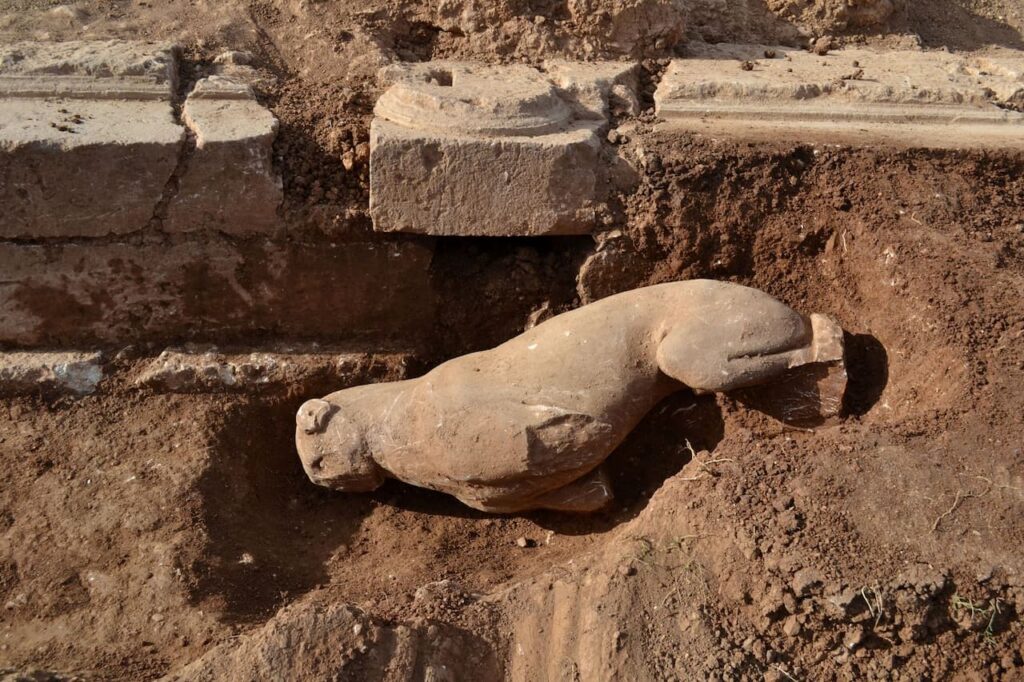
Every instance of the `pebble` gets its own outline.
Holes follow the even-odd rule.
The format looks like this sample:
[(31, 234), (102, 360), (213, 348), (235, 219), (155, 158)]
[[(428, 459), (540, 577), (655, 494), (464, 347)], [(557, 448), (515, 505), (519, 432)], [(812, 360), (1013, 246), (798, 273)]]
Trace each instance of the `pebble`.
[(778, 520), (783, 531), (787, 533), (794, 533), (800, 529), (800, 521), (797, 513), (793, 510), (787, 510), (779, 515)]
[(847, 649), (852, 651), (859, 645), (860, 645), (864, 638), (864, 630), (857, 628), (850, 631), (844, 639), (844, 644)]
[(785, 622), (783, 626), (783, 632), (790, 637), (795, 637), (799, 635), (802, 630), (802, 627), (797, 617), (798, 616), (790, 616)]
[(355, 146), (355, 160), (360, 163), (364, 164), (369, 161), (370, 153), (369, 143), (361, 142)]
[(792, 495), (782, 494), (775, 498), (772, 503), (773, 508), (778, 512), (782, 512), (793, 507), (794, 505), (794, 499)]
[(214, 63), (219, 64), (248, 65), (253, 61), (253, 55), (248, 52), (235, 50), (231, 50), (222, 53), (214, 59)]
[(533, 544), (532, 540), (522, 536), (517, 538), (515, 542), (518, 547), (523, 548), (531, 547)]
[(797, 596), (804, 596), (808, 594), (812, 588), (823, 582), (823, 577), (821, 573), (815, 569), (808, 567), (797, 571), (792, 580), (791, 586), (794, 592)]

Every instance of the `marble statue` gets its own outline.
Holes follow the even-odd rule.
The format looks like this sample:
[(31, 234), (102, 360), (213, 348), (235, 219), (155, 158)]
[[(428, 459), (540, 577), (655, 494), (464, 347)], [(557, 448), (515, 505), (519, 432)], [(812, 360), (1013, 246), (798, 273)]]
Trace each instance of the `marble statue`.
[[(771, 383), (795, 368), (813, 364), (843, 368), (843, 333), (834, 319), (815, 314), (805, 317), (763, 292), (735, 284), (706, 280), (692, 280), (647, 287), (615, 295), (554, 317), (491, 350), (469, 354), (445, 362), (417, 379), (352, 387), (303, 404), (297, 414), (296, 444), (304, 469), (313, 482), (339, 491), (373, 491), (389, 477), (450, 494), (475, 509), (506, 514), (539, 508), (584, 512), (603, 508), (613, 497), (602, 463), (653, 406), (674, 391), (723, 392)], [(826, 396), (830, 405), (839, 406), (839, 396)]]

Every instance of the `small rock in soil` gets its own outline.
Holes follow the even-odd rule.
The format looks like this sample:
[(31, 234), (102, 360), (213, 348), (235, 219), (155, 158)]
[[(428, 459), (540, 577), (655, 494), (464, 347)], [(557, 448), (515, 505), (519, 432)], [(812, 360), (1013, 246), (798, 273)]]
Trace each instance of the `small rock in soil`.
[(857, 628), (850, 631), (844, 639), (844, 644), (848, 650), (853, 650), (859, 645), (860, 645), (864, 638), (864, 630)]
[(787, 533), (794, 533), (800, 529), (800, 522), (797, 513), (793, 510), (788, 510), (779, 515), (779, 522), (783, 531)]
[(778, 512), (782, 512), (793, 507), (794, 505), (794, 500), (792, 496), (793, 495), (783, 494), (775, 498), (772, 504), (773, 508)]
[(799, 596), (804, 596), (808, 594), (814, 586), (820, 585), (823, 581), (823, 577), (820, 572), (813, 568), (805, 568), (798, 571), (795, 575), (792, 581), (792, 587), (795, 594)]

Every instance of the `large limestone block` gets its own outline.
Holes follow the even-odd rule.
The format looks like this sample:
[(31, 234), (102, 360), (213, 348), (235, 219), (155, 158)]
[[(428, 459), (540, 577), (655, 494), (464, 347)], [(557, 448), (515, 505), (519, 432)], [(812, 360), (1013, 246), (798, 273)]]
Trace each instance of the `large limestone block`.
[(0, 238), (91, 237), (132, 232), (148, 224), (176, 167), (185, 137), (185, 129), (175, 121), (170, 101), (176, 84), (177, 67), (173, 48), (150, 43), (113, 41), (50, 44), (20, 43), (0, 48), (0, 216)]
[(713, 130), (776, 129), (790, 128), (812, 134), (824, 131), (848, 137), (873, 137), (899, 141), (901, 135), (916, 142), (943, 145), (962, 140), (1021, 142), (1024, 115), (1008, 108), (1020, 94), (1020, 56), (1003, 53), (990, 59), (970, 58), (944, 52), (880, 51), (865, 49), (841, 49), (821, 55), (793, 48), (722, 44), (693, 46), (690, 57), (672, 61), (655, 93), (656, 113), (663, 118)]
[(153, 243), (81, 243), (34, 245), (0, 243), (0, 267), (5, 285), (0, 288), (0, 342), (25, 347), (72, 347), (98, 343), (110, 344), (187, 339), (216, 342), (252, 342), (254, 338), (384, 341), (423, 337), (433, 325), (431, 290), (428, 271), (432, 251), (420, 244), (363, 242), (320, 244), (257, 242), (236, 243), (213, 235), (201, 239), (181, 237)]
[[(296, 445), (308, 477), (320, 485), (351, 492), (374, 490), (389, 477), (454, 495), (469, 506), (490, 512), (513, 512), (542, 508), (589, 512), (605, 505), (613, 495), (600, 466), (658, 401), (684, 388), (706, 393), (775, 386), (780, 415), (810, 416), (785, 396), (790, 391), (821, 418), (837, 414), (846, 382), (843, 366), (843, 333), (836, 322), (822, 315), (803, 316), (760, 291), (729, 283), (697, 280), (648, 287), (612, 296), (550, 319), (494, 349), (456, 358), (413, 380), (351, 387), (305, 403), (297, 413)], [(818, 370), (783, 391), (780, 386), (803, 367)]]
[(198, 82), (183, 106), (182, 119), (195, 136), (195, 148), (189, 156), (176, 193), (170, 202), (163, 228), (172, 232), (214, 230), (237, 235), (272, 232), (281, 225), (276, 212), (282, 200), (282, 184), (273, 167), (272, 152), (279, 124), (271, 112), (257, 102), (250, 87), (242, 80), (221, 76), (211, 76)]
[[(375, 230), (450, 235), (521, 236), (588, 233), (593, 227), (596, 210), (603, 198), (599, 132), (606, 123), (603, 116), (613, 85), (624, 85), (606, 71), (576, 75), (573, 88), (562, 88), (535, 69), (523, 66), (498, 67), (440, 62), (389, 68), (380, 77), (391, 85), (376, 105), (371, 129), (370, 208)], [(574, 99), (573, 91), (585, 92), (588, 101)], [(580, 83), (587, 78), (598, 83)]]
[(174, 47), (165, 44), (143, 41), (110, 40), (106, 41), (71, 41), (58, 43), (25, 41), (0, 46), (0, 79), (4, 92), (37, 97), (61, 96), (78, 97), (88, 94), (97, 98), (118, 99), (127, 96), (131, 99), (166, 99), (177, 87), (177, 61)]

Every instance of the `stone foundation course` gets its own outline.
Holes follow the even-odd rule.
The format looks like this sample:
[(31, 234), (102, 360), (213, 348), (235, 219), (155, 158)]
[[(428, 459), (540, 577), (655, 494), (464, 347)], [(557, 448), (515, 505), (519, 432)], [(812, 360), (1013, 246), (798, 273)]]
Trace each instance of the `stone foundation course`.
[[(17, 42), (0, 47), (0, 345), (25, 349), (72, 349), (133, 343), (226, 342), (260, 344), (270, 340), (407, 340), (413, 347), (444, 331), (432, 266), (438, 238), (575, 236), (593, 250), (579, 272), (581, 302), (599, 298), (605, 274), (645, 267), (626, 246), (601, 248), (616, 220), (614, 207), (652, 164), (641, 143), (628, 143), (636, 126), (654, 125), (666, 134), (742, 137), (758, 132), (774, 139), (786, 133), (803, 142), (1009, 148), (1024, 142), (1024, 58), (1015, 50), (991, 50), (984, 57), (937, 52), (852, 49), (811, 51), (760, 45), (694, 45), (646, 83), (636, 63), (547, 61), (539, 66), (437, 61), (386, 64), (378, 73), (379, 88), (370, 128), (369, 193), (368, 220), (337, 240), (284, 213), (282, 182), (273, 154), (279, 121), (256, 97), (257, 72), (235, 53), (206, 66), (197, 82), (185, 82), (180, 49), (171, 43), (115, 41)], [(654, 116), (640, 111), (653, 91)]]
[(271, 150), (278, 122), (254, 97), (241, 72), (201, 80), (186, 98), (180, 117), (173, 106), (178, 94), (178, 49), (172, 45), (125, 41), (102, 42), (18, 43), (0, 48), (0, 216), (0, 237), (24, 239), (94, 237), (129, 234), (153, 225), (175, 231), (211, 229), (238, 235), (272, 232), (278, 224), (276, 209), (281, 201), (281, 184), (271, 165)]

